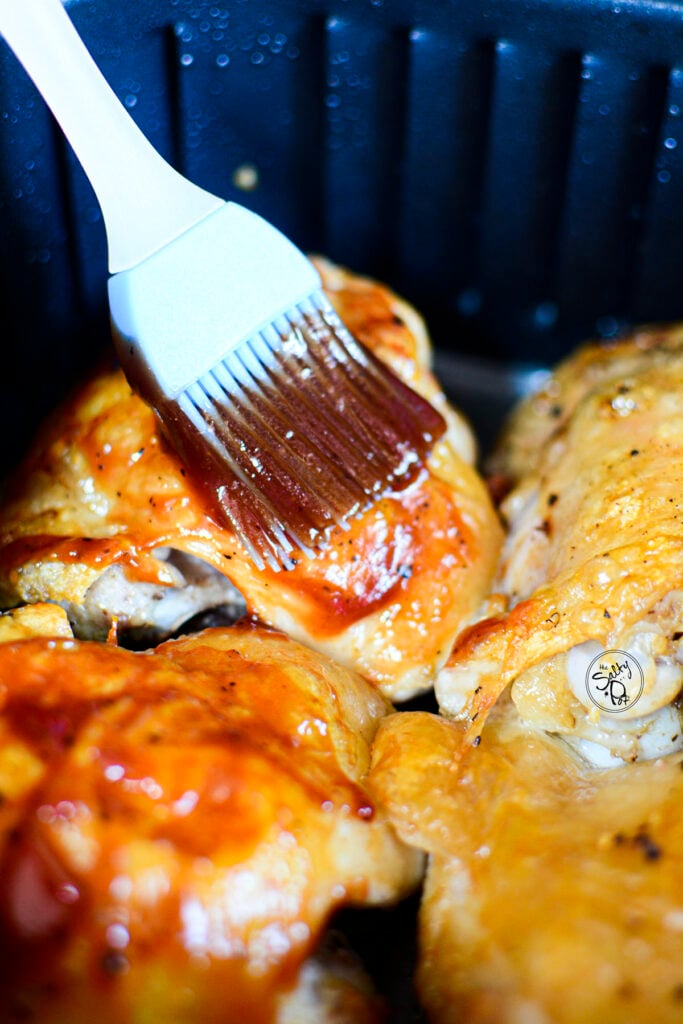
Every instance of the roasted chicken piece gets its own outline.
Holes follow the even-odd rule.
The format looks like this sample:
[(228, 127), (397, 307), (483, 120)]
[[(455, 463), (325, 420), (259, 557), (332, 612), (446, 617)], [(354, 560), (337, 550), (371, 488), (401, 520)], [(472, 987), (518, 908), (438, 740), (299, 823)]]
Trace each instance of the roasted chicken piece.
[(375, 742), (370, 788), (385, 806), (404, 839), (430, 854), (419, 922), (418, 991), (432, 1024), (668, 1024), (683, 1020), (683, 909), (680, 901), (683, 866), (683, 754), (597, 771), (559, 739), (525, 724), (506, 696), (492, 709), (477, 747), (468, 742), (465, 725), (425, 713), (402, 713), (384, 720)]
[(231, 532), (218, 526), (192, 478), (192, 467), (182, 465), (164, 442), (152, 412), (131, 391), (120, 372), (104, 372), (91, 381), (49, 422), (17, 476), (11, 494), (0, 513), (0, 606), (9, 607), (23, 602), (54, 601), (64, 606), (79, 637), (105, 638), (115, 624), (120, 634), (142, 633), (131, 640), (140, 645), (171, 635), (179, 625), (203, 609), (226, 605), (233, 619), (246, 612), (362, 673), (392, 699), (404, 699), (430, 687), (459, 630), (474, 617), (490, 584), (501, 541), (501, 530), (484, 484), (473, 467), (474, 449), (470, 430), (448, 405), (429, 369), (429, 342), (418, 314), (383, 287), (322, 262), (320, 267), (328, 294), (352, 332), (440, 409), (450, 426), (417, 478), (405, 491), (388, 494), (344, 531), (334, 530), (328, 550), (314, 560), (301, 556), (290, 572), (257, 571)]
[(39, 636), (73, 638), (73, 633), (65, 610), (58, 605), (49, 603), (37, 603), (30, 605), (24, 605), (0, 614), (0, 643), (34, 638)]
[(683, 921), (680, 880), (683, 865), (683, 824), (678, 809), (683, 793), (680, 693), (683, 677), (683, 532), (680, 521), (683, 486), (683, 330), (642, 331), (614, 345), (588, 345), (567, 360), (517, 412), (491, 464), (498, 488), (511, 488), (501, 507), (508, 531), (486, 616), (461, 634), (437, 681), (436, 694), (445, 717), (413, 713), (387, 719), (376, 740), (370, 786), (406, 840), (430, 855), (420, 919), (419, 991), (433, 1024), (645, 1024), (683, 1020)]
[(342, 961), (314, 959), (330, 913), (341, 904), (383, 904), (406, 894), (419, 878), (423, 857), (400, 843), (384, 814), (369, 798), (364, 783), (374, 731), (389, 707), (374, 686), (281, 634), (253, 626), (207, 630), (139, 654), (106, 644), (51, 636), (0, 643), (0, 1020), (51, 1024), (82, 1021), (122, 1024), (162, 1021), (168, 1024), (369, 1022), (379, 1019), (379, 1005)]
[(513, 487), (501, 506), (508, 532), (487, 616), (461, 634), (435, 688), (444, 713), (470, 722), (470, 738), (477, 736), (488, 710), (508, 684), (521, 717), (544, 730), (561, 735), (593, 763), (609, 766), (683, 749), (679, 704), (683, 669), (683, 328), (643, 330), (616, 344), (585, 346), (551, 374), (541, 391), (521, 405), (492, 464), (493, 471)]

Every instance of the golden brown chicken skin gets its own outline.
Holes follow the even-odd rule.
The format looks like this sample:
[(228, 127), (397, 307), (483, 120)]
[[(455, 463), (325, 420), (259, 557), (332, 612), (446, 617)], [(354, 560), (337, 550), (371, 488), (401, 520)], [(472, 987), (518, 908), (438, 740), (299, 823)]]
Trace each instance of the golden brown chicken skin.
[[(437, 696), (445, 714), (468, 719), (474, 736), (499, 694), (512, 682), (512, 697), (525, 720), (574, 740), (583, 754), (604, 765), (654, 756), (680, 749), (682, 732), (677, 700), (683, 681), (683, 523), (683, 330), (645, 330), (612, 346), (588, 345), (568, 359), (518, 411), (493, 465), (515, 485), (501, 506), (508, 532), (487, 617), (461, 634), (437, 684)], [(642, 670), (643, 688), (637, 703), (602, 712), (587, 692), (587, 678), (593, 659), (611, 650), (627, 655), (632, 671)], [(531, 455), (533, 437), (540, 447)]]
[(679, 811), (683, 797), (682, 754), (598, 772), (568, 750), (564, 743), (522, 722), (512, 704), (504, 699), (492, 710), (477, 746), (468, 743), (464, 726), (426, 713), (404, 713), (385, 719), (376, 738), (370, 784), (406, 841), (428, 852), (429, 862), (419, 921), (418, 992), (432, 1024), (674, 1024), (683, 1020), (683, 819)]
[(80, 636), (105, 637), (114, 623), (120, 630), (150, 627), (157, 637), (169, 636), (183, 621), (204, 608), (229, 603), (238, 615), (245, 611), (361, 672), (392, 699), (403, 699), (429, 688), (459, 629), (473, 618), (489, 587), (501, 540), (501, 530), (487, 492), (473, 465), (474, 447), (468, 427), (448, 405), (429, 369), (429, 344), (422, 321), (414, 311), (385, 288), (320, 261), (324, 284), (332, 301), (354, 334), (440, 409), (449, 427), (415, 481), (402, 492), (389, 493), (345, 531), (334, 530), (328, 550), (313, 561), (301, 556), (290, 572), (257, 571), (232, 533), (218, 525), (192, 478), (191, 467), (182, 465), (163, 440), (152, 412), (134, 395), (119, 372), (103, 373), (88, 383), (45, 429), (19, 473), (11, 495), (0, 512), (0, 605), (49, 600), (63, 604)]
[(402, 845), (364, 787), (372, 737), (388, 705), (365, 681), (282, 635), (249, 626), (210, 630), (139, 655), (113, 646), (52, 636), (0, 644), (0, 1020), (15, 1021), (191, 1024), (378, 1020), (378, 1005), (346, 975), (317, 968), (311, 958), (332, 909), (344, 903), (383, 903), (406, 893), (418, 880), (422, 857)]
[[(512, 487), (501, 508), (508, 530), (487, 615), (462, 633), (437, 681), (436, 694), (446, 718), (410, 713), (387, 720), (376, 740), (370, 785), (405, 839), (430, 854), (420, 918), (419, 991), (433, 1024), (644, 1024), (683, 1020), (683, 921), (680, 883), (683, 854), (680, 691), (683, 678), (683, 532), (680, 521), (683, 486), (683, 330), (644, 331), (611, 346), (587, 345), (565, 361), (517, 411), (490, 465), (501, 483)], [(632, 704), (600, 705), (589, 698), (589, 681), (602, 680), (613, 648), (628, 671), (642, 668), (642, 691)]]
[(532, 394), (520, 402), (512, 412), (494, 450), (487, 459), (488, 476), (499, 476), (502, 488), (518, 485), (519, 481), (536, 468), (552, 435), (562, 430), (583, 398), (596, 387), (612, 379), (637, 374), (648, 363), (666, 363), (670, 355), (680, 353), (683, 343), (683, 324), (638, 327), (631, 335), (611, 341), (584, 344), (556, 367)]

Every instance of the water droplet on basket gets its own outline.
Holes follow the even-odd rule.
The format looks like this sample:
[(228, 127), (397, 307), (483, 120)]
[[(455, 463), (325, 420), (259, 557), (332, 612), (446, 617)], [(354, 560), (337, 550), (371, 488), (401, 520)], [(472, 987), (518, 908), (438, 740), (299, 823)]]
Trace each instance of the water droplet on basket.
[(533, 321), (536, 327), (542, 330), (550, 328), (556, 323), (558, 315), (558, 308), (555, 303), (548, 301), (539, 304), (534, 311), (533, 316)]
[(672, 150), (677, 147), (677, 141), (674, 137), (669, 137), (664, 140), (664, 145), (666, 149)]
[(615, 336), (619, 329), (619, 324), (616, 318), (612, 316), (602, 316), (596, 322), (596, 329), (599, 335), (604, 338), (610, 338)]
[(480, 291), (474, 288), (469, 288), (462, 291), (458, 297), (457, 304), (459, 312), (464, 316), (474, 316), (481, 310), (482, 297)]

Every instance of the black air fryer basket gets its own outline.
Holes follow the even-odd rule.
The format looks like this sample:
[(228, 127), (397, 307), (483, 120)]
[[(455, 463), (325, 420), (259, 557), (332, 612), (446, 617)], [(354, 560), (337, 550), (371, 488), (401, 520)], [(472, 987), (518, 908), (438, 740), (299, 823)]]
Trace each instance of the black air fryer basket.
[[(67, 0), (68, 10), (106, 77), (154, 145), (181, 171), (204, 188), (252, 207), (301, 246), (390, 283), (425, 315), (437, 348), (437, 367), (456, 401), (470, 414), (485, 447), (499, 425), (501, 412), (539, 367), (548, 366), (586, 336), (612, 337), (630, 323), (683, 318), (683, 2), (642, 0)], [(93, 364), (108, 344), (105, 231), (94, 194), (33, 86), (0, 39), (0, 287), (3, 383), (0, 426), (6, 444), (0, 472), (13, 462), (48, 409)], [(393, 976), (394, 1002), (412, 1020), (406, 988), (413, 926), (410, 907), (388, 929), (381, 912), (349, 927), (364, 939), (380, 982)]]
[[(291, 236), (300, 246), (387, 281), (415, 303), (428, 319), (446, 381), (486, 436), (510, 393), (524, 383), (526, 366), (551, 363), (586, 335), (612, 336), (626, 324), (682, 316), (683, 158), (683, 4), (635, 0), (94, 0), (71, 0), (70, 13), (109, 81), (156, 147), (200, 186), (251, 206)], [(1, 413), (8, 461), (18, 453), (35, 423), (107, 342), (105, 241), (102, 221), (91, 188), (30, 82), (0, 40), (0, 277), (5, 385)]]

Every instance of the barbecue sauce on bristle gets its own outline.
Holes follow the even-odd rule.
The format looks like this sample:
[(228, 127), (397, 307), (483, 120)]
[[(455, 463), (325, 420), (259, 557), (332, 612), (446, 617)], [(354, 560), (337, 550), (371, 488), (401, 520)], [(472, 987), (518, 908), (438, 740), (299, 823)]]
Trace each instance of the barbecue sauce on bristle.
[(288, 350), (286, 342), (251, 386), (241, 385), (223, 401), (211, 399), (203, 413), (205, 434), (185, 416), (177, 403), (162, 399), (155, 404), (170, 443), (189, 468), (194, 482), (202, 489), (219, 524), (235, 530), (258, 560), (288, 566), (287, 552), (298, 549), (310, 554), (325, 547), (332, 528), (367, 510), (378, 497), (405, 489), (418, 476), (435, 442), (444, 434), (447, 424), (439, 412), (371, 353), (351, 339), (358, 352), (350, 353), (330, 331), (318, 331), (311, 345), (308, 335), (315, 333), (312, 325), (304, 340), (310, 343)]

